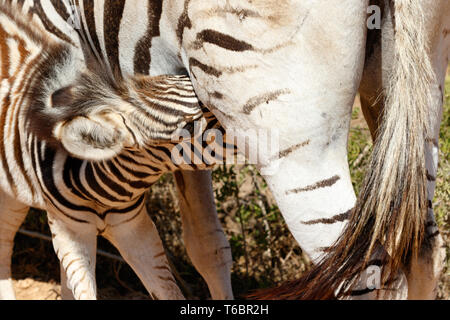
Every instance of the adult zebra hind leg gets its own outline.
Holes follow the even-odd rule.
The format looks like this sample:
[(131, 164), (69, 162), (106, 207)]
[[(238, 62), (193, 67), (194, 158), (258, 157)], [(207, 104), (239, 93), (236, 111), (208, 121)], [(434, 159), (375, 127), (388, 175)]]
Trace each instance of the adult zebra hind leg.
[[(95, 274), (97, 239), (97, 230), (93, 224), (66, 223), (53, 210), (48, 210), (48, 219), (50, 230), (52, 234), (52, 240), (54, 248), (60, 262), (62, 276), (61, 281), (63, 298), (70, 299), (74, 298), (77, 300), (93, 300), (97, 299), (97, 292)], [(68, 294), (68, 290), (72, 290), (72, 294)]]
[[(346, 0), (318, 2), (292, 1), (270, 1), (264, 2), (244, 1), (245, 7), (221, 6), (210, 1), (185, 1), (184, 11), (175, 29), (181, 37), (182, 49), (181, 56), (190, 73), (198, 97), (216, 116), (227, 131), (227, 140), (235, 136), (239, 150), (248, 156), (249, 162), (256, 165), (265, 179), (290, 230), (304, 251), (316, 262), (320, 260), (340, 235), (348, 220), (356, 199), (351, 181), (347, 158), (347, 140), (351, 116), (351, 109), (358, 87), (363, 67), (367, 1)], [(286, 291), (282, 294), (274, 293), (264, 298), (280, 299), (295, 297), (295, 292)]]
[(11, 260), (14, 244), (14, 238), (20, 226), (28, 213), (29, 207), (11, 198), (2, 191), (0, 191), (0, 272), (0, 300), (11, 300), (15, 299), (15, 295), (11, 278)]
[[(170, 269), (163, 245), (155, 225), (147, 213), (147, 209), (143, 206), (138, 213), (127, 218), (115, 217), (113, 216), (108, 222), (108, 226), (102, 235), (112, 243), (119, 251), (122, 256), (136, 273), (149, 293), (154, 298), (162, 300), (184, 300), (184, 297), (178, 286)], [(121, 219), (116, 221), (115, 218)]]
[(212, 298), (220, 300), (233, 299), (230, 270), (232, 265), (232, 260), (230, 244), (226, 238), (223, 230), (217, 215), (212, 187), (210, 171), (178, 171), (174, 173), (180, 201), (180, 208), (183, 226), (183, 237), (189, 257), (196, 268), (205, 280), (208, 285)]

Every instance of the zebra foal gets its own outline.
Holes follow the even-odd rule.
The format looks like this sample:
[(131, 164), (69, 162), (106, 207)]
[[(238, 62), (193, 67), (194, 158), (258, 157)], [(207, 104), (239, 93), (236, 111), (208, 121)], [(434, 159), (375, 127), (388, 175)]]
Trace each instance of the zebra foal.
[[(122, 77), (105, 66), (87, 44), (82, 51), (72, 46), (50, 39), (38, 25), (28, 22), (8, 5), (2, 4), (0, 10), (1, 91), (0, 116), (0, 173), (4, 178), (0, 183), (0, 201), (2, 208), (0, 215), (0, 299), (14, 299), (11, 277), (10, 263), (14, 236), (31, 206), (47, 210), (54, 248), (63, 267), (62, 276), (76, 299), (96, 299), (95, 268), (96, 236), (101, 233), (115, 245), (141, 278), (147, 289), (159, 298), (183, 298), (172, 276), (157, 230), (147, 214), (144, 204), (144, 193), (165, 171), (178, 169), (171, 161), (171, 150), (178, 141), (172, 141), (173, 136), (203, 115), (190, 82), (186, 76), (144, 76)], [(218, 126), (217, 121), (209, 120), (208, 126)]]
[[(341, 0), (315, 1), (293, 0), (240, 0), (218, 1), (190, 0), (109, 0), (23, 1), (11, 0), (34, 12), (48, 31), (63, 39), (71, 36), (65, 25), (71, 3), (79, 6), (91, 33), (93, 44), (112, 66), (119, 66), (124, 73), (160, 74), (189, 73), (199, 99), (209, 107), (227, 129), (278, 131), (279, 135), (280, 158), (268, 152), (257, 163), (258, 168), (279, 167), (275, 174), (262, 173), (295, 239), (316, 265), (312, 274), (296, 284), (259, 297), (322, 299), (347, 296), (356, 299), (433, 297), (436, 282), (442, 269), (442, 239), (437, 229), (431, 205), (434, 191), (437, 162), (439, 129), (445, 74), (449, 58), (450, 1), (446, 0)], [(363, 109), (373, 134), (378, 136), (373, 159), (362, 191), (357, 199), (352, 187), (347, 160), (347, 140), (353, 102), (359, 87), (363, 101)], [(201, 232), (192, 227), (188, 234), (202, 236), (200, 241), (188, 236), (199, 253), (197, 267), (206, 262), (220, 241), (210, 240), (218, 221), (197, 218), (199, 222), (185, 225), (205, 226)], [(370, 288), (360, 275), (368, 275), (368, 265), (382, 270), (391, 279), (378, 289)], [(382, 30), (367, 31), (367, 11), (369, 4), (384, 8)], [(189, 217), (194, 221), (198, 210), (210, 219), (212, 210), (201, 211), (197, 201), (190, 201), (200, 193), (192, 192), (188, 204), (196, 204)], [(216, 274), (223, 288), (227, 288), (227, 268), (222, 268)], [(200, 189), (206, 179), (199, 182), (192, 178), (186, 190)], [(203, 275), (213, 275), (222, 263), (208, 265)], [(266, 141), (262, 136), (259, 142), (248, 145), (254, 150)], [(411, 267), (409, 273), (399, 269), (401, 264)], [(209, 250), (197, 249), (202, 244)], [(380, 100), (381, 91), (387, 96)]]

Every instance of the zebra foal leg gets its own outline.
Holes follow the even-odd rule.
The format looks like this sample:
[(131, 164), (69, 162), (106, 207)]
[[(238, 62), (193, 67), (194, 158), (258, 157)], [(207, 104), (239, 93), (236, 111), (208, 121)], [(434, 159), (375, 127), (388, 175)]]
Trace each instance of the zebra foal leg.
[(196, 268), (205, 280), (207, 282), (212, 298), (220, 300), (233, 299), (230, 270), (232, 265), (231, 249), (229, 243), (226, 238), (217, 215), (211, 181), (211, 171), (178, 171), (174, 173), (180, 201), (180, 208), (183, 226), (183, 236), (188, 255)]
[(102, 235), (112, 243), (119, 251), (122, 256), (136, 273), (150, 294), (157, 299), (166, 300), (170, 299), (179, 300), (184, 299), (183, 295), (177, 285), (170, 269), (163, 245), (156, 228), (153, 222), (148, 215), (145, 206), (137, 214), (119, 223), (113, 223), (109, 222), (108, 226)]
[(95, 300), (97, 296), (95, 273), (97, 236), (97, 230), (94, 225), (74, 223), (70, 224), (66, 223), (51, 211), (48, 211), (48, 220), (52, 236), (54, 249), (60, 261), (62, 277), (61, 275), (62, 298), (72, 299), (72, 297), (78, 300)]
[(0, 191), (0, 205), (1, 209), (0, 214), (0, 300), (11, 300), (16, 299), (11, 279), (11, 260), (14, 244), (14, 238), (20, 226), (28, 213), (29, 207), (11, 198), (4, 193)]

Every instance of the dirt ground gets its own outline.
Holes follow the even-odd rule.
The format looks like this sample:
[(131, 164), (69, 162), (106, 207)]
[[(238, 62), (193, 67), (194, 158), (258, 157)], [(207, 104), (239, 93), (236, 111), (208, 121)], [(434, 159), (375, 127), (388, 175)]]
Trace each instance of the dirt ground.
[(17, 299), (20, 300), (61, 300), (61, 288), (59, 284), (54, 282), (44, 282), (36, 280), (31, 278), (20, 280), (15, 280), (13, 281)]

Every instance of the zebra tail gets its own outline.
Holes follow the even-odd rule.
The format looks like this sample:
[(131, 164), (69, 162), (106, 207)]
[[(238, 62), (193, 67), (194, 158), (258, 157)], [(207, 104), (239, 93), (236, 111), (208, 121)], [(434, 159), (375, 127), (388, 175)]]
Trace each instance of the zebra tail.
[(422, 0), (395, 0), (395, 58), (391, 75), (386, 91), (385, 109), (375, 143), (370, 165), (349, 222), (345, 230), (326, 256), (305, 275), (298, 280), (270, 289), (266, 289), (252, 293), (247, 298), (254, 299), (334, 299), (349, 295), (357, 282), (358, 276), (370, 263), (370, 258), (377, 245), (381, 244), (389, 255), (388, 261), (383, 261), (384, 265), (381, 280), (382, 289), (397, 278), (401, 267), (408, 267), (408, 261), (418, 255), (424, 236), (425, 222), (427, 210), (427, 183), (425, 161), (425, 151), (430, 123), (431, 86), (434, 75), (429, 55), (425, 30), (424, 4)]

